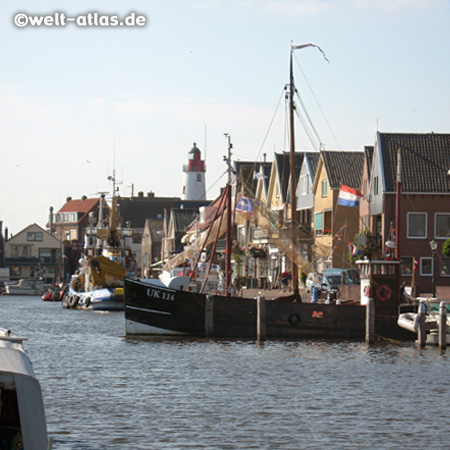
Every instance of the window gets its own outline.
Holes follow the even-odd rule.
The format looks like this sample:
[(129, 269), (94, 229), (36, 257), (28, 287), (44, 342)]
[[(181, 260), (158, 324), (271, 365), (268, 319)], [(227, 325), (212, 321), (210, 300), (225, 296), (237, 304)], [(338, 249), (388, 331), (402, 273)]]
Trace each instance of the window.
[(300, 193), (301, 195), (305, 195), (308, 193), (309, 183), (309, 176), (307, 175), (302, 175), (300, 179)]
[(424, 257), (420, 258), (420, 275), (423, 276), (432, 276), (433, 272), (433, 259), (429, 257)]
[(316, 236), (317, 235), (321, 235), (322, 233), (323, 214), (321, 212), (319, 213), (315, 213), (315, 221), (314, 226)]
[(186, 194), (186, 186), (183, 186), (183, 194)]
[(202, 174), (200, 173), (198, 173), (196, 177), (197, 181), (197, 182), (201, 182), (202, 180)]
[(379, 191), (378, 180), (378, 176), (376, 177), (374, 177), (373, 184), (374, 195), (378, 195)]
[(322, 182), (322, 197), (327, 197), (327, 182), (328, 181), (324, 180)]
[(407, 218), (407, 222), (408, 238), (426, 238), (427, 234), (427, 213), (408, 213)]
[(43, 236), (42, 232), (27, 232), (27, 241), (41, 241), (43, 240)]
[(45, 262), (47, 263), (52, 261), (52, 253), (50, 249), (39, 248), (39, 259), (41, 262)]
[(438, 238), (443, 238), (447, 239), (450, 235), (450, 214), (446, 213), (437, 213), (435, 216), (435, 237)]
[(450, 277), (450, 258), (441, 258), (440, 261), (440, 275), (444, 277)]
[(401, 257), (400, 260), (400, 267), (401, 275), (412, 276), (413, 266), (413, 257)]

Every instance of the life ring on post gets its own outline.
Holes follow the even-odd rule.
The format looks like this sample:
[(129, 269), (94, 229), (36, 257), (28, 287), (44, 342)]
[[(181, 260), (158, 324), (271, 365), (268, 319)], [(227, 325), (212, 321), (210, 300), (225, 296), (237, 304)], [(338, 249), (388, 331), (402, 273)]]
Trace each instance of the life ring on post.
[(392, 292), (390, 287), (386, 285), (382, 285), (377, 288), (377, 298), (381, 301), (388, 301), (391, 297), (392, 296)]

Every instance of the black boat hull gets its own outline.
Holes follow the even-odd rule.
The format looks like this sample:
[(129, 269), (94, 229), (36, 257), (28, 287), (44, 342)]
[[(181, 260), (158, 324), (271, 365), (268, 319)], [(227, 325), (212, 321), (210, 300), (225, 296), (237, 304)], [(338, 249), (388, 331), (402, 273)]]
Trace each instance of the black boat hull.
[[(257, 303), (255, 299), (236, 297), (212, 296), (208, 303), (206, 295), (190, 292), (175, 290), (125, 278), (125, 318), (127, 335), (179, 335), (244, 338), (255, 338), (257, 334)], [(359, 305), (317, 304), (296, 302), (293, 296), (273, 300), (266, 300), (265, 305), (266, 312), (265, 317), (266, 337), (271, 338), (363, 338), (365, 334), (365, 325), (366, 307)], [(211, 309), (208, 313), (212, 318), (206, 326), (207, 307)]]

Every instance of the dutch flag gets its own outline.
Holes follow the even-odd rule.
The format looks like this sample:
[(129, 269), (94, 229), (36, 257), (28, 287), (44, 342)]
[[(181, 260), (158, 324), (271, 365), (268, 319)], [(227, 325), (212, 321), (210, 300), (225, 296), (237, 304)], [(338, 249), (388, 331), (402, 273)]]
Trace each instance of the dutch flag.
[(362, 193), (357, 190), (347, 186), (341, 184), (338, 199), (338, 205), (346, 206), (351, 207), (357, 207), (362, 197)]

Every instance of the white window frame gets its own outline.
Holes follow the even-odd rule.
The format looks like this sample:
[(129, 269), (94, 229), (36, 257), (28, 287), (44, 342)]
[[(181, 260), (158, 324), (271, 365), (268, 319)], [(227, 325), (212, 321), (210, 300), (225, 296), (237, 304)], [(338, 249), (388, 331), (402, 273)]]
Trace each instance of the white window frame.
[[(407, 238), (410, 239), (427, 239), (427, 235), (428, 231), (427, 229), (428, 225), (428, 214), (425, 212), (420, 212), (416, 211), (418, 212), (408, 212), (407, 215)], [(425, 226), (424, 235), (422, 236), (410, 236), (409, 232), (410, 226), (410, 217), (413, 215), (424, 215), (425, 217)]]
[[(420, 260), (420, 276), (428, 277), (432, 277), (434, 272), (434, 264), (433, 257), (421, 257)], [(430, 260), (431, 262), (431, 273), (424, 273), (423, 270), (423, 262)]]
[(446, 212), (436, 212), (434, 216), (434, 235), (435, 239), (444, 240), (450, 239), (449, 238), (450, 236), (438, 236), (437, 223), (437, 216), (440, 215), (448, 216), (448, 221), (450, 224), (450, 213)]
[(446, 278), (450, 277), (450, 273), (448, 274), (443, 273), (442, 268), (442, 261), (445, 260), (450, 260), (450, 258), (446, 257), (440, 257), (439, 260), (439, 275), (442, 277), (446, 277)]

